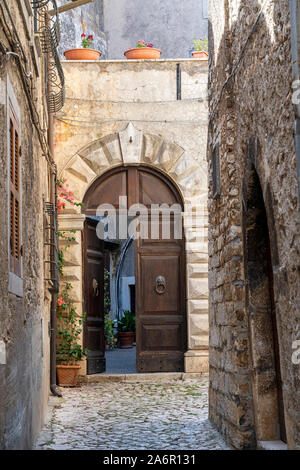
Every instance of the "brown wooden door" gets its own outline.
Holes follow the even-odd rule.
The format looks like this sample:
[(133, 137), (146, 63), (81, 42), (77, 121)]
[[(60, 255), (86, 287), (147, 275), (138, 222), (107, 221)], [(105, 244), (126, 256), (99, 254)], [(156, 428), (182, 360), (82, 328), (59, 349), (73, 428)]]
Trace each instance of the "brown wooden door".
[[(172, 372), (184, 370), (184, 353), (186, 349), (185, 283), (184, 239), (174, 239), (174, 217), (170, 214), (170, 237), (163, 236), (163, 220), (161, 214), (155, 220), (152, 215), (152, 222), (158, 222), (157, 240), (151, 230), (151, 220), (148, 216), (148, 239), (137, 239), (135, 252), (136, 280), (137, 362), (137, 372)], [(146, 206), (149, 212), (152, 204), (182, 205), (179, 197), (167, 181), (162, 180), (149, 170), (139, 170), (137, 178), (139, 202)]]
[(137, 339), (137, 372), (175, 372), (184, 370), (184, 353), (186, 349), (185, 287), (184, 262), (182, 244), (179, 240), (145, 240), (141, 239), (136, 242), (136, 289), (137, 297), (136, 301)]
[(84, 347), (88, 350), (87, 361), (87, 375), (105, 372), (105, 351), (104, 328), (104, 242), (97, 237), (96, 232), (97, 221), (87, 218), (85, 223), (84, 236), (84, 254), (85, 259), (84, 266), (84, 306), (86, 314), (86, 318), (84, 326)]
[[(184, 353), (186, 349), (186, 324), (185, 301), (186, 303), (184, 244), (184, 239), (165, 239), (161, 236), (157, 239), (151, 238), (151, 231), (149, 226), (149, 238), (135, 241), (135, 258), (136, 286), (135, 291), (137, 332), (136, 336), (137, 346), (137, 372), (171, 372), (184, 370)], [(165, 176), (146, 166), (132, 167), (134, 166), (116, 168), (101, 177), (91, 186), (84, 199), (84, 211), (86, 215), (94, 215), (98, 206), (102, 204), (113, 204), (117, 211), (119, 210), (119, 196), (127, 196), (128, 208), (135, 204), (140, 203), (147, 207), (149, 214), (152, 204), (166, 204), (170, 206), (177, 204), (183, 207), (181, 198), (177, 190)], [(163, 287), (156, 281), (159, 277), (164, 279), (165, 285), (165, 292), (156, 292)], [(173, 234), (173, 220), (169, 231)]]

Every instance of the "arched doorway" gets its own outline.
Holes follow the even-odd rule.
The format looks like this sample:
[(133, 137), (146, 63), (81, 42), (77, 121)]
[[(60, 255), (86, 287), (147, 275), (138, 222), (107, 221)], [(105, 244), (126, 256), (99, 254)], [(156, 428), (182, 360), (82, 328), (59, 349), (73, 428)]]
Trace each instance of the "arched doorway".
[(283, 395), (280, 360), (279, 335), (279, 324), (276, 312), (273, 277), (273, 270), (270, 240), (267, 217), (262, 190), (257, 172), (253, 165), (249, 171), (244, 215), (246, 252), (245, 272), (247, 283), (247, 306), (249, 317), (249, 333), (252, 361), (252, 388), (255, 432), (257, 441), (269, 441), (280, 440), (286, 443), (286, 436)]
[[(100, 292), (103, 285), (103, 262), (104, 244), (97, 236), (97, 210), (101, 205), (108, 204), (113, 206), (119, 219), (123, 212), (120, 203), (120, 197), (127, 198), (128, 222), (139, 216), (139, 232), (143, 226), (143, 237), (139, 236), (135, 240), (135, 295), (137, 332), (136, 333), (137, 352), (136, 363), (138, 372), (171, 372), (184, 370), (184, 354), (187, 350), (186, 315), (185, 245), (182, 224), (183, 201), (179, 191), (167, 176), (154, 168), (143, 165), (131, 166), (120, 166), (100, 176), (89, 188), (84, 198), (83, 212), (86, 216), (83, 250), (84, 272), (83, 280), (84, 303), (87, 316), (84, 331), (84, 344), (89, 353), (87, 360), (87, 373), (95, 373), (103, 371), (105, 367), (104, 354), (103, 298)], [(180, 237), (178, 227), (178, 214), (180, 219)], [(164, 215), (158, 211), (164, 205)]]

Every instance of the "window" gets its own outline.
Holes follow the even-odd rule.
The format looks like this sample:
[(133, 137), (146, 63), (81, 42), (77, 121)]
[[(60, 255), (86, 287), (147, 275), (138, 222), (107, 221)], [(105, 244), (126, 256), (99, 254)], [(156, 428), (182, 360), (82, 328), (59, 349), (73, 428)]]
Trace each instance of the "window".
[(21, 278), (21, 238), (20, 215), (20, 154), (21, 156), (20, 147), (20, 134), (18, 125), (10, 105), (9, 116), (9, 199), (10, 203), (9, 212), (9, 229), (10, 271)]
[(213, 187), (213, 197), (216, 198), (220, 197), (221, 193), (220, 171), (219, 147), (219, 144), (217, 144), (214, 148), (212, 155), (212, 167)]
[(22, 247), (22, 192), (21, 169), (21, 111), (8, 75), (7, 77), (7, 100), (6, 104), (7, 114), (7, 189), (8, 211), (7, 217), (8, 223), (8, 230), (7, 234), (8, 238), (7, 246), (8, 250), (9, 292), (19, 297), (23, 297), (23, 286)]

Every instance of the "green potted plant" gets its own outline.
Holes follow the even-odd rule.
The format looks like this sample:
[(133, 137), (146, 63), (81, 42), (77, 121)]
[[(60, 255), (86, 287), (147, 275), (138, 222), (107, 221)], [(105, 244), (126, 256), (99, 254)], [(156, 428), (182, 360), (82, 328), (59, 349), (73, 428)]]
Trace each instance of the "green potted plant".
[(152, 60), (160, 58), (161, 52), (159, 49), (154, 48), (152, 43), (146, 43), (145, 41), (141, 40), (140, 40), (135, 48), (130, 49), (126, 51), (125, 52), (124, 54), (128, 60), (149, 59), (147, 60), (152, 59)]
[(110, 308), (111, 304), (109, 288), (109, 284), (110, 274), (109, 272), (105, 267), (104, 272), (104, 326), (105, 346), (107, 350), (112, 349), (116, 347), (117, 340), (114, 333), (115, 329), (115, 321), (110, 319)]
[(70, 283), (65, 283), (61, 295), (57, 300), (57, 370), (58, 382), (60, 386), (67, 386), (72, 387), (77, 386), (80, 367), (79, 362), (86, 356), (86, 352), (79, 343), (82, 331), (82, 325), (85, 318), (85, 314), (81, 315), (78, 314), (74, 306), (74, 302), (71, 298), (69, 293), (72, 287)]
[(208, 39), (206, 35), (204, 39), (197, 39), (193, 38), (194, 50), (192, 53), (192, 54), (194, 58), (198, 58), (207, 59), (208, 57)]
[(117, 324), (118, 332), (118, 336), (120, 343), (120, 348), (125, 349), (132, 348), (134, 340), (136, 325), (135, 315), (130, 311), (124, 311), (122, 318), (118, 320)]
[(81, 35), (81, 42), (82, 48), (77, 48), (68, 50), (64, 52), (64, 54), (66, 58), (66, 60), (99, 60), (99, 59), (101, 55), (100, 51), (91, 48), (92, 42), (93, 44), (94, 39), (93, 35), (86, 35), (84, 31)]

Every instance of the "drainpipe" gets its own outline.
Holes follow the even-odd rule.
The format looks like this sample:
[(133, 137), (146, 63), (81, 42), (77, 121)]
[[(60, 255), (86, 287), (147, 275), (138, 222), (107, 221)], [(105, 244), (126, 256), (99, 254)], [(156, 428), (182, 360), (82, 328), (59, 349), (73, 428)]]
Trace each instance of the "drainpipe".
[[(56, 377), (56, 305), (58, 289), (58, 279), (54, 284), (52, 289), (50, 290), (51, 294), (50, 328), (50, 334), (51, 332), (50, 341), (50, 390), (54, 396), (62, 397), (61, 392), (57, 390)], [(57, 205), (56, 200), (57, 196), (56, 187), (56, 183), (57, 175), (56, 170), (51, 169), (50, 194), (51, 202), (53, 206), (54, 210), (54, 216), (53, 218), (55, 227), (55, 231), (54, 236), (56, 236), (57, 230), (57, 215), (56, 211)], [(53, 157), (54, 153), (53, 130), (53, 114), (49, 112), (48, 117), (49, 121), (48, 132), (48, 143), (50, 152)], [(52, 260), (56, 254), (55, 254), (53, 251), (52, 256)], [(53, 250), (55, 249), (51, 247)]]
[(133, 240), (134, 235), (131, 235), (127, 240), (124, 246), (123, 246), (118, 266), (116, 276), (116, 293), (117, 313), (117, 318), (119, 321), (120, 317), (120, 301), (119, 297), (120, 291), (120, 277), (122, 268), (127, 251), (129, 247), (129, 246)]
[[(300, 78), (299, 73), (300, 67), (299, 59), (300, 33), (300, 0), (290, 0), (290, 12), (291, 34), (291, 42), (292, 62), (293, 80), (298, 82)], [(300, 212), (300, 103), (293, 103), (295, 112), (295, 121), (294, 130), (295, 138), (296, 160), (297, 169), (298, 185), (298, 209)], [(296, 89), (299, 90), (299, 83)]]
[[(50, 387), (51, 393), (55, 396), (62, 397), (61, 392), (57, 390), (56, 371), (56, 309), (57, 295), (59, 288), (58, 279), (54, 282), (52, 290), (50, 290), (51, 294), (50, 326)], [(57, 196), (56, 183), (57, 177), (56, 166), (55, 169), (51, 168), (50, 191), (50, 197), (54, 212), (53, 221), (55, 229), (54, 232), (54, 237), (57, 236)], [(48, 145), (52, 159), (54, 155), (54, 124), (53, 115), (48, 107)], [(51, 93), (51, 85), (49, 79), (49, 55), (47, 55), (47, 94)], [(55, 251), (54, 247), (50, 247), (53, 250), (52, 256), (53, 261), (57, 255), (54, 251)]]

